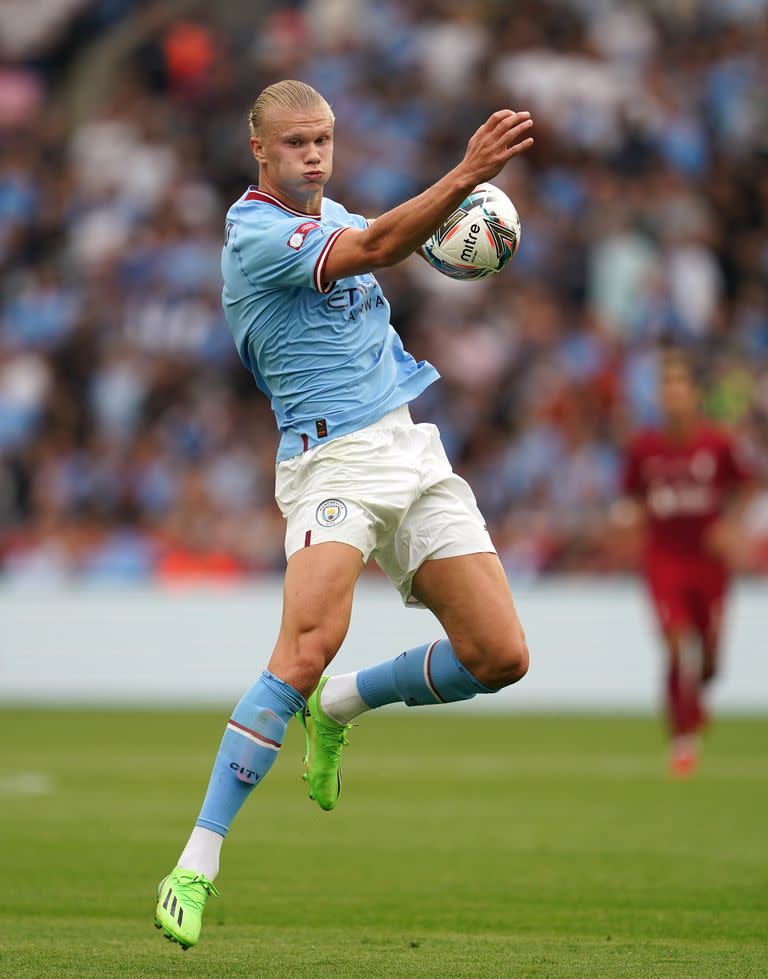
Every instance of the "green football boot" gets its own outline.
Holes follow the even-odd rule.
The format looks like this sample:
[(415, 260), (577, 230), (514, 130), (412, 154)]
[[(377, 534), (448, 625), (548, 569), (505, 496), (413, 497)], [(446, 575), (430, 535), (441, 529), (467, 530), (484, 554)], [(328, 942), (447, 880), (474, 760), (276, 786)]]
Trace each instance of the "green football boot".
[(329, 677), (322, 677), (316, 689), (308, 698), (305, 708), (296, 715), (304, 728), (306, 741), (305, 768), (303, 779), (308, 782), (310, 798), (318, 803), (322, 809), (328, 811), (334, 809), (337, 804), (341, 789), (341, 754), (343, 747), (349, 743), (346, 736), (352, 724), (343, 725), (333, 720), (325, 714), (320, 705), (320, 695)]
[(156, 928), (162, 929), (166, 938), (179, 944), (184, 951), (197, 943), (200, 935), (203, 913), (209, 894), (219, 896), (219, 892), (211, 881), (203, 875), (177, 867), (158, 884), (157, 895), (158, 899), (154, 923)]

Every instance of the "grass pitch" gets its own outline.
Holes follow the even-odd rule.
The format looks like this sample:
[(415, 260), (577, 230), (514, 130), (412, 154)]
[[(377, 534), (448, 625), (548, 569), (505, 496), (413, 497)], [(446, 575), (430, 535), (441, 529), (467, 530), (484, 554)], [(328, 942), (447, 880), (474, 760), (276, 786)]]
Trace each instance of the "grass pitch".
[(227, 712), (27, 711), (0, 712), (0, 842), (3, 872), (0, 896), (0, 977), (218, 977), (517, 977), (521, 979), (691, 977), (748, 979), (768, 975), (766, 928), (768, 905), (768, 724), (754, 720), (721, 720), (706, 740), (701, 771), (693, 780), (678, 784), (665, 778), (662, 731), (651, 719), (522, 716), (501, 718), (440, 711), (389, 711), (363, 718), (345, 758), (345, 789), (339, 809), (325, 814), (308, 801), (299, 776), (302, 745), (296, 724), (268, 780), (251, 796), (224, 849), (220, 899), (210, 899), (201, 944), (184, 954), (152, 928), (155, 882), (172, 867), (197, 813)]

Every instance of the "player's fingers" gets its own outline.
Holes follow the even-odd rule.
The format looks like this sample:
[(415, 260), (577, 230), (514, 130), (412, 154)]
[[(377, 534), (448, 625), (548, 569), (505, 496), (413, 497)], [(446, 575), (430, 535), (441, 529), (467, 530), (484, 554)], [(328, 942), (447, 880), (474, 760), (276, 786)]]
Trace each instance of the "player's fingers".
[(527, 111), (513, 112), (510, 110), (508, 115), (496, 122), (494, 129), (494, 136), (503, 132), (507, 132), (516, 126), (531, 118), (531, 114)]
[(505, 145), (510, 145), (530, 130), (533, 126), (533, 119), (526, 119), (510, 129), (502, 133), (499, 133), (499, 138), (503, 137), (505, 141)]
[(514, 156), (519, 154), (530, 148), (534, 142), (533, 138), (529, 137), (523, 141), (507, 147), (506, 158), (510, 159)]
[(488, 119), (484, 125), (489, 129), (493, 129), (505, 119), (516, 114), (512, 109), (501, 109), (493, 113)]
[(482, 128), (489, 134), (496, 135), (500, 132), (514, 125), (518, 116), (522, 117), (520, 113), (510, 109), (503, 109), (493, 114), (487, 121)]

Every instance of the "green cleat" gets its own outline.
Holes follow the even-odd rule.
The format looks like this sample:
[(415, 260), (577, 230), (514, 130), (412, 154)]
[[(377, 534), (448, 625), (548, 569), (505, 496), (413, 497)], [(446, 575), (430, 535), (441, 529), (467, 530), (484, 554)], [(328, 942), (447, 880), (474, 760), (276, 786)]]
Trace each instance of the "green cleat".
[(322, 809), (328, 811), (334, 809), (337, 804), (341, 789), (341, 749), (349, 743), (346, 736), (352, 724), (342, 725), (326, 715), (320, 705), (320, 694), (329, 677), (322, 677), (316, 689), (308, 698), (305, 708), (296, 715), (304, 728), (306, 741), (305, 770), (302, 778), (308, 782), (310, 798), (318, 803)]
[(166, 938), (179, 944), (184, 951), (197, 943), (200, 935), (203, 913), (209, 894), (219, 896), (219, 892), (211, 881), (203, 875), (177, 867), (158, 884), (157, 895), (158, 899), (154, 923), (156, 928), (162, 929)]

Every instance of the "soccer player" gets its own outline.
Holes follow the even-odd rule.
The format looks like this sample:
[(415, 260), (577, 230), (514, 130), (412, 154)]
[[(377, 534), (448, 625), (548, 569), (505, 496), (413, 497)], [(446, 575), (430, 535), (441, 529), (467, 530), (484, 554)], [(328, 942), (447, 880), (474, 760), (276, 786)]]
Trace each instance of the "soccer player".
[[(250, 111), (250, 144), (259, 168), (259, 185), (250, 187), (227, 213), (222, 261), (224, 310), (241, 358), (271, 402), (281, 434), (276, 469), (276, 500), (286, 520), (286, 567), (282, 624), (268, 667), (237, 704), (223, 734), (200, 815), (175, 869), (159, 885), (155, 924), (186, 949), (198, 941), (205, 902), (215, 891), (221, 845), (238, 810), (275, 761), (288, 721), (297, 714), (306, 734), (305, 774), (311, 798), (325, 811), (335, 807), (340, 791), (340, 757), (353, 717), (394, 701), (413, 706), (461, 701), (492, 693), (519, 680), (528, 670), (528, 650), (505, 575), (469, 486), (452, 471), (434, 425), (412, 423), (407, 405), (440, 376), (430, 363), (414, 361), (389, 322), (389, 306), (372, 272), (411, 256), (478, 184), (497, 175), (508, 161), (532, 145), (530, 113), (504, 109), (494, 113), (469, 140), (463, 161), (420, 195), (370, 222), (322, 195), (332, 172), (334, 117), (324, 97), (303, 82), (283, 81), (264, 89)], [(369, 669), (330, 678), (323, 675), (346, 636), (356, 581), (369, 557), (374, 557), (408, 605), (423, 605), (435, 614), (446, 634)]]
[(729, 562), (737, 545), (740, 512), (749, 498), (752, 479), (748, 468), (742, 460), (732, 436), (703, 420), (699, 395), (690, 364), (681, 350), (662, 354), (660, 372), (661, 428), (640, 433), (629, 445), (624, 475), (624, 515), (644, 523), (646, 540), (643, 572), (661, 631), (667, 660), (666, 709), (671, 737), (670, 772), (680, 778), (692, 773), (697, 763), (697, 733), (707, 720), (702, 695), (717, 673), (723, 607), (729, 579)]

